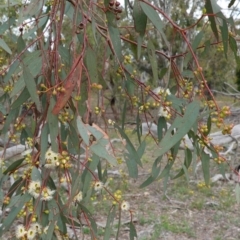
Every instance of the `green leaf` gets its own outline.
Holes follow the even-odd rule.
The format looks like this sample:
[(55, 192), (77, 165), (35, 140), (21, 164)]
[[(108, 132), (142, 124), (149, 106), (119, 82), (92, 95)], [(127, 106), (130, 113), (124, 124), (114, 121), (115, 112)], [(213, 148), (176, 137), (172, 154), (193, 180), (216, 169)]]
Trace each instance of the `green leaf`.
[(134, 225), (132, 221), (130, 223), (130, 240), (134, 240), (136, 236), (137, 239), (137, 233)]
[(97, 62), (97, 57), (94, 51), (90, 48), (87, 49), (86, 58), (86, 63), (88, 71), (90, 77), (91, 83), (98, 83), (98, 79)]
[(12, 54), (12, 51), (11, 50), (6, 43), (1, 37), (0, 40), (0, 48), (1, 48), (10, 54)]
[(162, 68), (159, 74), (159, 79), (162, 79), (168, 71), (169, 68), (165, 67), (163, 68)]
[(141, 121), (139, 115), (139, 111), (138, 111), (136, 119), (136, 122), (137, 126), (136, 127), (137, 135), (139, 143), (141, 143), (142, 128)]
[(157, 178), (160, 172), (161, 168), (161, 166), (159, 165), (162, 159), (162, 156), (161, 156), (157, 158), (156, 158), (152, 166), (152, 171), (151, 176), (155, 179)]
[(153, 24), (161, 34), (161, 35), (167, 46), (169, 49), (169, 42), (168, 42), (165, 34), (163, 30), (164, 24), (162, 20), (160, 19), (159, 15), (152, 7), (147, 4), (143, 2), (140, 2), (140, 5), (144, 12), (151, 21)]
[(235, 38), (233, 38), (230, 34), (229, 37), (229, 45), (235, 56), (235, 58), (239, 57), (237, 56), (238, 48)]
[(21, 184), (23, 181), (22, 177), (19, 178), (19, 179), (15, 181), (9, 189), (8, 194), (7, 195), (11, 198), (12, 195), (20, 188), (21, 188)]
[(29, 99), (30, 95), (28, 89), (25, 87), (21, 93), (18, 97), (13, 103), (11, 107), (13, 109), (17, 108), (23, 105), (23, 103), (27, 101)]
[(146, 146), (146, 142), (144, 139), (144, 142), (143, 140), (137, 150), (138, 157), (141, 159), (145, 151)]
[(10, 97), (13, 98), (14, 98), (19, 95), (19, 92), (22, 91), (25, 86), (25, 84), (23, 76), (21, 75), (17, 82), (14, 84), (12, 92), (10, 93)]
[(26, 86), (27, 89), (33, 101), (36, 105), (36, 109), (37, 108), (40, 113), (41, 111), (41, 105), (38, 94), (37, 93), (37, 88), (35, 80), (33, 76), (30, 72), (28, 68), (29, 67), (24, 67), (23, 70), (23, 75)]
[(203, 151), (201, 155), (202, 167), (204, 177), (205, 183), (208, 187), (210, 183), (210, 168), (209, 170), (210, 165), (209, 167), (210, 161), (210, 156)]
[(49, 127), (51, 143), (51, 147), (53, 151), (58, 152), (58, 145), (56, 141), (59, 131), (59, 125), (58, 118), (57, 116), (52, 114), (52, 110), (55, 105), (56, 101), (55, 101), (54, 97), (51, 97), (50, 100), (50, 106), (49, 106), (47, 118)]
[(22, 37), (22, 36), (21, 34), (18, 38), (17, 45), (17, 49), (18, 53), (20, 53), (25, 49), (26, 45)]
[(153, 182), (155, 181), (158, 176), (160, 172), (161, 168), (159, 164), (161, 162), (162, 158), (162, 156), (160, 157), (158, 157), (154, 162), (152, 166), (152, 172), (150, 176), (140, 185), (140, 189), (141, 188), (145, 187), (149, 185)]
[(6, 175), (7, 174), (10, 172), (14, 171), (21, 165), (24, 160), (24, 158), (17, 160), (12, 163), (12, 164), (2, 173)]
[(94, 38), (96, 45), (98, 45), (98, 42), (96, 36), (96, 22), (94, 18), (92, 18), (92, 30)]
[(42, 179), (40, 171), (35, 167), (33, 167), (32, 170), (31, 174), (31, 178), (33, 181), (37, 181), (40, 180), (41, 182)]
[(146, 14), (145, 14), (140, 6), (140, 2), (136, 0), (135, 2), (134, 0), (133, 13), (133, 17), (135, 30), (141, 35), (139, 36), (144, 36), (146, 28), (147, 22), (147, 18)]
[(89, 143), (89, 137), (87, 128), (80, 117), (77, 117), (76, 122), (77, 120), (77, 127), (78, 131), (84, 142), (88, 147)]
[(167, 125), (165, 117), (159, 117), (158, 119), (158, 123), (157, 128), (159, 142), (163, 137), (164, 132), (168, 131), (167, 130)]
[(102, 158), (107, 160), (108, 162), (114, 166), (118, 165), (117, 164), (117, 162), (116, 158), (109, 154), (107, 150), (106, 149), (107, 144), (109, 144), (109, 141), (105, 139), (101, 139), (99, 140), (95, 143), (90, 146), (91, 151), (94, 153), (98, 156)]
[(120, 34), (118, 28), (111, 26), (113, 25), (108, 24), (108, 28), (109, 34), (111, 41), (113, 47), (114, 53), (120, 62), (121, 60), (122, 62), (122, 56), (121, 39)]
[(45, 154), (48, 148), (48, 140), (49, 128), (48, 124), (44, 124), (42, 128), (40, 139), (41, 150), (40, 159), (40, 163), (41, 165), (45, 164)]
[(97, 139), (95, 140), (99, 140), (104, 137), (103, 133), (98, 130), (96, 130), (98, 129), (89, 125), (86, 126), (86, 127), (89, 132)]
[(151, 40), (148, 40), (147, 50), (151, 66), (153, 74), (153, 80), (152, 84), (155, 86), (156, 86), (158, 79), (158, 65), (156, 56), (155, 52), (155, 48)]
[(192, 161), (192, 154), (191, 150), (187, 149), (185, 149), (185, 158), (184, 163), (182, 168), (178, 174), (171, 179), (174, 179), (179, 178), (181, 176), (185, 173), (187, 173), (186, 169), (187, 170), (190, 166)]
[(160, 142), (159, 144), (159, 148), (154, 155), (156, 157), (163, 155), (165, 153), (181, 140), (193, 126), (194, 124), (197, 120), (200, 108), (200, 105), (198, 101), (193, 101), (193, 102), (186, 106), (186, 109), (184, 114), (183, 117), (177, 116), (170, 128), (168, 130), (163, 138)]
[(222, 19), (222, 26), (220, 27), (222, 36), (223, 48), (224, 46), (224, 51), (226, 59), (227, 59), (228, 45), (228, 27), (227, 23), (225, 19)]
[[(16, 71), (19, 65), (19, 61), (17, 59), (10, 67), (7, 72), (5, 76), (4, 77), (4, 82), (6, 83), (10, 80), (12, 76)], [(18, 80), (17, 83), (19, 80), (18, 78)], [(14, 86), (15, 88), (15, 85)]]
[(125, 154), (125, 156), (124, 156), (128, 170), (129, 174), (129, 176), (136, 179), (138, 176), (138, 167), (136, 162), (133, 157), (129, 154)]
[(143, 37), (139, 36), (138, 35), (137, 42), (137, 59), (139, 60), (141, 56), (141, 52), (143, 40)]
[(11, 210), (6, 218), (4, 219), (2, 224), (0, 228), (0, 236), (9, 229), (12, 225), (18, 214), (22, 209), (26, 202), (27, 203), (32, 197), (28, 194), (23, 194), (19, 200), (18, 205), (19, 206), (11, 208)]
[(142, 164), (137, 152), (132, 143), (126, 134), (121, 128), (116, 125), (115, 126), (118, 130), (121, 135), (126, 141), (127, 145), (126, 146), (127, 151), (128, 149), (129, 155), (131, 160), (135, 160), (137, 164), (140, 164), (138, 165), (142, 166)]
[(82, 210), (86, 215), (91, 224), (91, 228), (96, 236), (97, 234), (97, 225), (94, 219), (94, 218), (89, 210), (83, 205), (79, 203), (78, 204), (77, 212), (79, 216)]
[(205, 7), (206, 9), (206, 13), (209, 14), (208, 17), (209, 20), (211, 25), (211, 28), (218, 42), (219, 38), (218, 31), (216, 24), (215, 16), (212, 16), (212, 14), (214, 14), (218, 12), (216, 7), (216, 3), (215, 0), (206, 0)]
[(83, 191), (82, 189), (83, 195), (84, 197), (89, 190), (89, 189), (93, 189), (91, 187), (91, 185), (92, 176), (89, 170), (87, 169), (89, 169), (93, 172), (95, 171), (98, 165), (99, 161), (100, 161), (99, 156), (98, 156), (95, 154), (93, 154), (92, 158), (91, 156), (92, 161), (88, 163), (87, 167), (84, 171), (81, 177), (83, 185)]
[(124, 130), (125, 122), (126, 114), (127, 100), (126, 101), (125, 99), (124, 104), (122, 111), (122, 130)]
[(104, 236), (103, 240), (109, 240), (111, 235), (112, 226), (113, 226), (114, 219), (116, 212), (116, 208), (114, 205), (109, 211), (105, 228)]
[(60, 233), (66, 234), (67, 232), (67, 227), (66, 225), (67, 221), (66, 217), (62, 214), (60, 212), (60, 218), (59, 216), (57, 222), (57, 226), (58, 226), (60, 231), (62, 232)]
[(11, 123), (14, 121), (15, 121), (15, 120), (19, 113), (19, 108), (14, 108), (16, 109), (12, 109), (9, 113), (9, 114), (6, 119), (4, 125), (3, 129), (2, 130), (2, 134), (6, 134), (7, 133)]
[(155, 181), (156, 179), (150, 175), (139, 187), (139, 188), (143, 188), (149, 185)]
[(35, 50), (37, 51), (30, 52), (27, 54), (25, 53), (26, 55), (23, 61), (25, 67), (28, 67), (28, 69), (32, 76), (35, 77), (39, 74), (42, 68), (42, 54), (40, 50)]
[[(204, 36), (203, 31), (200, 31), (196, 36), (193, 41), (192, 46), (192, 50), (195, 51), (201, 42), (203, 37)], [(192, 59), (192, 55), (190, 51), (185, 58), (184, 61), (184, 65), (186, 66), (188, 65), (190, 60)], [(188, 73), (187, 75), (188, 72), (190, 76), (193, 77), (193, 75), (192, 71), (188, 70), (185, 70), (184, 73), (185, 73), (184, 77), (188, 77)]]
[(236, 200), (239, 205), (240, 202), (240, 187), (239, 183), (237, 183), (235, 189)]

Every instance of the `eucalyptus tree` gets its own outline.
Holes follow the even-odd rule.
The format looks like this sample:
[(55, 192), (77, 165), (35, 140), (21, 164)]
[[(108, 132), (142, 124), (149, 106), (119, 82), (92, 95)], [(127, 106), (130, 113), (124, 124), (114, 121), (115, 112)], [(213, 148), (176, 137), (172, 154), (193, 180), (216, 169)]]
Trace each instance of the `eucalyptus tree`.
[[(126, 1), (123, 7), (120, 2), (112, 0), (98, 1), (87, 1), (33, 0), (21, 2), (12, 0), (3, 2), (0, 46), (5, 66), (1, 70), (1, 111), (6, 117), (1, 131), (3, 146), (1, 162), (1, 200), (3, 204), (3, 212), (11, 208), (9, 215), (3, 215), (0, 230), (1, 237), (8, 233), (11, 226), (17, 225), (13, 235), (20, 239), (65, 239), (72, 229), (73, 237), (77, 238), (79, 226), (85, 225), (89, 228), (92, 239), (97, 239), (100, 233), (94, 218), (97, 209), (90, 211), (90, 198), (103, 194), (108, 198), (109, 211), (104, 232), (104, 239), (109, 239), (111, 235), (121, 240), (121, 215), (123, 210), (129, 214), (130, 239), (134, 239), (137, 234), (134, 226), (131, 205), (122, 195), (120, 191), (113, 193), (109, 181), (108, 173), (111, 168), (118, 169), (121, 162), (125, 164), (130, 178), (138, 178), (138, 167), (145, 167), (141, 159), (147, 145), (141, 131), (142, 123), (149, 128), (149, 133), (156, 143), (153, 158), (152, 171), (140, 187), (144, 187), (159, 179), (163, 179), (165, 189), (170, 178), (176, 178), (188, 173), (187, 169), (197, 158), (201, 159), (204, 178), (207, 185), (211, 182), (209, 164), (212, 159), (223, 169), (226, 164), (225, 158), (219, 155), (219, 147), (211, 143), (208, 136), (213, 123), (226, 134), (230, 134), (232, 125), (224, 124), (224, 118), (230, 114), (229, 107), (219, 108), (208, 86), (198, 49), (208, 49), (221, 43), (226, 58), (231, 50), (239, 63), (235, 33), (234, 19), (225, 17), (215, 0), (207, 0), (205, 4), (206, 12), (201, 15), (193, 1), (188, 3), (193, 6), (190, 11), (183, 11), (181, 4), (186, 5), (187, 1), (179, 1), (173, 6), (167, 4), (171, 1), (150, 2), (142, 0), (133, 3)], [(106, 113), (108, 93), (109, 89), (113, 90), (115, 95), (122, 95), (118, 111), (120, 115), (117, 120), (109, 119)], [(174, 177), (171, 167), (178, 161), (177, 154), (182, 141), (187, 135), (193, 147), (185, 147), (185, 160), (180, 171)], [(139, 61), (148, 59), (152, 75), (150, 84), (141, 81), (139, 70)], [(135, 118), (136, 125), (135, 132), (137, 144), (130, 140), (125, 123), (129, 113)], [(164, 76), (166, 87), (153, 91), (159, 79)], [(157, 127), (157, 135), (151, 135), (151, 125), (154, 120)], [(120, 151), (113, 146), (114, 141), (120, 142), (124, 151)], [(113, 130), (118, 139), (110, 139), (109, 129)], [(199, 88), (196, 93), (193, 88), (194, 81), (198, 83)], [(151, 108), (156, 108), (158, 117), (152, 115)], [(10, 153), (23, 153), (15, 159)], [(118, 220), (117, 229), (113, 228), (116, 215)], [(204, 94), (208, 90), (211, 99), (207, 100)], [(206, 107), (200, 113), (200, 101)], [(206, 125), (200, 120), (208, 118)], [(203, 37), (208, 38), (208, 42), (203, 43)], [(112, 95), (109, 100), (114, 104), (114, 99)], [(199, 31), (192, 40), (191, 35)], [(150, 94), (152, 101), (147, 101)], [(11, 184), (7, 182), (10, 175)], [(212, 30), (209, 36), (209, 26)], [(161, 59), (163, 66), (159, 64)]]

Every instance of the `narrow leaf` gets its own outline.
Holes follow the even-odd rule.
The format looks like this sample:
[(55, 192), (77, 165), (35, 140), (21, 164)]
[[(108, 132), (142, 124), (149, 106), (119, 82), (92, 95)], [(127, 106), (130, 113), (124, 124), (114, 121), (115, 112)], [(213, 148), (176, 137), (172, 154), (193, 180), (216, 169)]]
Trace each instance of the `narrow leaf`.
[(219, 38), (218, 31), (216, 24), (216, 21), (214, 16), (211, 16), (216, 12), (214, 12), (212, 4), (212, 1), (216, 1), (214, 0), (206, 0), (205, 6), (206, 10), (206, 13), (209, 14), (208, 16), (211, 26), (211, 28), (218, 42)]
[(86, 61), (88, 72), (90, 77), (91, 83), (96, 83), (98, 82), (98, 78), (97, 63), (97, 57), (94, 51), (90, 48), (88, 48), (86, 55)]
[(202, 168), (204, 177), (205, 183), (207, 186), (210, 184), (210, 168), (209, 170), (210, 159), (209, 155), (204, 152), (202, 152), (201, 158), (202, 164)]
[(41, 106), (38, 94), (37, 93), (37, 88), (36, 83), (34, 78), (30, 72), (28, 68), (29, 67), (24, 67), (23, 70), (23, 75), (26, 86), (29, 93), (32, 99), (36, 105), (37, 108), (40, 113), (41, 111)]
[(167, 40), (165, 33), (163, 31), (164, 24), (162, 20), (160, 19), (159, 15), (152, 7), (147, 4), (143, 2), (140, 2), (140, 5), (144, 12), (151, 21), (153, 24), (157, 29), (160, 33), (168, 48), (169, 46), (169, 42)]
[(222, 26), (220, 27), (221, 31), (223, 44), (225, 56), (227, 60), (228, 45), (228, 27), (227, 23), (225, 19), (222, 19)]
[(11, 50), (6, 43), (1, 37), (0, 39), (0, 48), (4, 49), (4, 50), (10, 54), (12, 54), (12, 51)]
[(137, 233), (134, 225), (133, 222), (130, 222), (130, 240), (134, 240), (136, 236), (137, 239)]
[(114, 51), (114, 53), (117, 57), (120, 62), (122, 59), (122, 54), (121, 43), (121, 39), (120, 34), (118, 28), (114, 27), (109, 24), (108, 26), (109, 34), (111, 41)]
[(140, 6), (140, 2), (136, 0), (135, 2), (134, 0), (133, 13), (133, 17), (135, 30), (141, 35), (139, 36), (144, 36), (146, 28), (147, 22), (147, 17), (146, 15)]
[(0, 228), (0, 236), (9, 229), (12, 225), (18, 214), (22, 209), (26, 202), (28, 202), (31, 198), (32, 197), (28, 194), (23, 194), (19, 200), (18, 205), (18, 206), (11, 209), (10, 213), (8, 215), (4, 220)]
[(13, 163), (2, 173), (6, 175), (7, 174), (12, 171), (14, 171), (21, 165), (24, 160), (24, 158), (22, 159), (20, 159), (13, 162)]
[(155, 48), (151, 40), (148, 40), (147, 50), (151, 66), (153, 75), (153, 80), (152, 84), (155, 86), (157, 84), (158, 78), (158, 65), (156, 56), (155, 52)]
[(107, 223), (106, 224), (104, 236), (103, 240), (109, 240), (110, 238), (112, 227), (114, 219), (116, 212), (116, 208), (114, 205), (112, 209), (110, 209), (107, 219)]

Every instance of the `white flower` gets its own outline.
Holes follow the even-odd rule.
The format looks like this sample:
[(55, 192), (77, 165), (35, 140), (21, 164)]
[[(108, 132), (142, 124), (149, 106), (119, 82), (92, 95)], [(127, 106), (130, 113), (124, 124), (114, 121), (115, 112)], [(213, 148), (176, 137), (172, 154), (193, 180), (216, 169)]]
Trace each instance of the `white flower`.
[(28, 187), (29, 188), (28, 190), (29, 194), (31, 194), (35, 199), (39, 197), (41, 193), (41, 200), (48, 201), (52, 199), (53, 197), (54, 192), (55, 194), (55, 190), (52, 190), (48, 187), (43, 187), (43, 189), (41, 189), (41, 182), (39, 181), (34, 181), (30, 182), (30, 183)]
[(96, 181), (94, 185), (94, 189), (95, 191), (99, 191), (102, 190), (102, 189), (104, 185), (101, 181)]
[(130, 209), (130, 205), (127, 201), (123, 201), (121, 205), (121, 209), (124, 211), (128, 211)]
[(38, 198), (40, 194), (41, 188), (41, 182), (39, 181), (31, 181), (28, 187), (28, 191), (30, 195), (31, 195), (35, 198)]
[(164, 107), (166, 108), (160, 107), (159, 109), (158, 116), (167, 117), (168, 117), (168, 114), (170, 110), (169, 107)]
[(57, 167), (58, 165), (59, 167), (59, 154), (52, 151), (50, 147), (50, 150), (49, 148), (45, 154), (45, 163), (44, 167), (49, 169), (53, 169)]
[(44, 187), (42, 191), (41, 200), (47, 201), (51, 201), (49, 200), (53, 199), (53, 195), (55, 192), (55, 190), (52, 190), (48, 187)]
[(23, 224), (19, 224), (21, 225), (16, 226), (15, 232), (17, 240), (18, 239), (19, 239), (23, 237), (24, 237), (24, 236), (27, 232), (25, 229), (24, 225)]
[(41, 234), (42, 232), (42, 226), (38, 223), (32, 223), (30, 226), (30, 228), (35, 229), (38, 234)]
[(35, 228), (30, 227), (28, 231), (27, 232), (27, 239), (30, 240), (35, 239), (36, 233), (37, 233)]
[(82, 199), (82, 191), (81, 191), (76, 195), (75, 196), (73, 200), (75, 203), (75, 201), (80, 202)]

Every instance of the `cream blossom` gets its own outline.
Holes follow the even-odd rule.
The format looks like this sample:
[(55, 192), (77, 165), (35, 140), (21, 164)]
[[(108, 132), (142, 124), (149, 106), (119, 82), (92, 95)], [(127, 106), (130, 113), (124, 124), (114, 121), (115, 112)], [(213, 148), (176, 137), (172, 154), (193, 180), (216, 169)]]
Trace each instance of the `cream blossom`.
[(121, 209), (124, 211), (128, 211), (130, 209), (130, 205), (127, 201), (123, 201), (121, 204)]
[(24, 237), (27, 232), (23, 224), (19, 224), (21, 225), (17, 225), (15, 229), (15, 234), (17, 239), (20, 239)]

